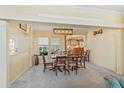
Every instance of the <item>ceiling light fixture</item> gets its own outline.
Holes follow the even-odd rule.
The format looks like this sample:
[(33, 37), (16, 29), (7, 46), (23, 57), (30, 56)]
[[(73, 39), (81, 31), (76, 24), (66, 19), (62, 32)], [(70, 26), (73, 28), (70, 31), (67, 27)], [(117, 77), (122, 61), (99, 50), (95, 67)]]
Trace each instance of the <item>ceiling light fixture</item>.
[(65, 35), (72, 35), (73, 33), (73, 29), (65, 28), (54, 28), (53, 31), (54, 34)]

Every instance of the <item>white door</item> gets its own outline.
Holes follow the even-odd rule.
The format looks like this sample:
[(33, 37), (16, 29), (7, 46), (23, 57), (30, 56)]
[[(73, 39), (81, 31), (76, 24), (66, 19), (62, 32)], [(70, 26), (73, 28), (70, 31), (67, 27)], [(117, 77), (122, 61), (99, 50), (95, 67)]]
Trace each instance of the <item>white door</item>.
[(7, 87), (7, 69), (6, 56), (6, 22), (2, 21), (0, 21), (0, 88), (5, 87)]

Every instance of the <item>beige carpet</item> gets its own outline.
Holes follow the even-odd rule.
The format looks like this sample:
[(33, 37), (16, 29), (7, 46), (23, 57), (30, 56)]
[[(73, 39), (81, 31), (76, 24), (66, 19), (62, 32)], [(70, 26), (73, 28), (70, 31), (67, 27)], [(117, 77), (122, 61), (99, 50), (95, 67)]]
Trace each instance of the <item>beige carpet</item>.
[(42, 65), (34, 66), (27, 71), (19, 78), (9, 87), (14, 88), (104, 88), (106, 87), (106, 83), (103, 77), (107, 75), (114, 74), (113, 72), (104, 68), (102, 68), (98, 66), (88, 63), (86, 65), (87, 68), (86, 69), (82, 68), (79, 70), (77, 75), (76, 76), (75, 72), (71, 72), (70, 75), (65, 75), (63, 74), (65, 73), (59, 72), (57, 77), (55, 74), (55, 72), (47, 70), (44, 74)]

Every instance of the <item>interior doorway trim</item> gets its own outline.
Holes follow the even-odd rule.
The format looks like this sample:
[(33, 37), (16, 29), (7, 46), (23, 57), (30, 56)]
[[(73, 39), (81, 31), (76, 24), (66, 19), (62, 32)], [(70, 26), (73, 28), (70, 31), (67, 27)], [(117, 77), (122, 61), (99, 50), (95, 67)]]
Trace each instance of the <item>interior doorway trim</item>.
[(7, 87), (7, 58), (6, 53), (7, 55), (6, 51), (6, 47), (7, 49), (6, 44), (6, 22), (4, 21), (0, 21), (0, 88), (3, 88)]

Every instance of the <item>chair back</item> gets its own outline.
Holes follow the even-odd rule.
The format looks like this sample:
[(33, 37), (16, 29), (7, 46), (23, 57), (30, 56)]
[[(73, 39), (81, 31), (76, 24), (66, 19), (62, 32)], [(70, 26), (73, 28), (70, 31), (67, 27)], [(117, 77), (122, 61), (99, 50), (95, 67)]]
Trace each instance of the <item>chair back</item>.
[(78, 62), (82, 63), (84, 58), (84, 56), (79, 56), (77, 60), (78, 60)]
[(68, 58), (68, 63), (77, 63), (78, 61), (78, 57), (74, 55), (66, 57)]
[(56, 59), (56, 63), (62, 64), (66, 64), (66, 56), (57, 56)]

